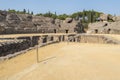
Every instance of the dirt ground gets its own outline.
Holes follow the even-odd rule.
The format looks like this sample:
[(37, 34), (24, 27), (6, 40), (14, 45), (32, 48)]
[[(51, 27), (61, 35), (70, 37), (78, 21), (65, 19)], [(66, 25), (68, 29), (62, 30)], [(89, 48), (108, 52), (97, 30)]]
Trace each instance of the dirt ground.
[(65, 43), (59, 43), (50, 45), (40, 48), (39, 49), (39, 63), (37, 63), (36, 58), (36, 49), (34, 50), (29, 51), (26, 53), (18, 56), (9, 60), (3, 61), (5, 62), (0, 62), (0, 80), (120, 80), (120, 46), (116, 45), (111, 45), (97, 44), (93, 44), (75, 43), (67, 43), (63, 42)]

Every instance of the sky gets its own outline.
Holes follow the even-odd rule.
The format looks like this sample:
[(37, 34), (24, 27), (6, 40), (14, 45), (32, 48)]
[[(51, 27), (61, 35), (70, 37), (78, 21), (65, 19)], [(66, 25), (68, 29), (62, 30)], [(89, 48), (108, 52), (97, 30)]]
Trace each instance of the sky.
[(54, 12), (52, 13), (56, 12), (58, 14), (64, 14), (62, 13), (71, 14), (75, 12), (82, 11), (84, 10), (82, 9), (88, 10), (92, 10), (92, 9), (97, 11), (107, 13), (105, 14), (110, 14), (115, 15), (113, 14), (120, 15), (120, 0), (0, 0), (0, 10), (8, 10), (10, 7), (10, 9), (21, 10), (26, 9), (26, 10), (30, 9), (29, 10), (34, 12), (35, 14), (40, 13), (45, 13), (49, 11)]

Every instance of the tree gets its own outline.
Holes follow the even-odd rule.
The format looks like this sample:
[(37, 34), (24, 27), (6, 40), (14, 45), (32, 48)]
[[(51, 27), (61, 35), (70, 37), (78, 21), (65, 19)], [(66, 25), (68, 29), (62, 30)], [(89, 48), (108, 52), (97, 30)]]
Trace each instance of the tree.
[(25, 14), (26, 13), (26, 9), (23, 9), (23, 13)]
[(33, 15), (34, 14), (32, 10), (31, 15)]
[(29, 8), (27, 13), (30, 14)]
[(43, 16), (43, 14), (41, 13), (37, 14), (35, 15), (37, 16)]
[(85, 23), (85, 10), (83, 10), (82, 18), (82, 22)]
[(51, 13), (50, 11), (44, 14), (40, 13), (36, 15), (40, 16), (41, 16), (41, 15), (45, 17), (48, 17), (56, 19), (56, 18), (59, 19), (64, 20), (68, 17), (74, 18), (76, 20), (81, 19), (82, 21), (82, 23), (88, 23), (86, 24), (93, 22), (95, 22), (98, 17), (100, 16), (101, 12), (99, 12), (92, 10), (86, 11), (88, 10), (84, 10), (81, 12), (76, 12), (70, 15), (65, 14), (57, 15), (55, 11), (55, 13)]
[(13, 13), (17, 12), (13, 9), (9, 9), (8, 12)]
[(61, 20), (64, 20), (68, 17), (70, 17), (66, 14), (61, 14), (63, 15), (58, 15), (58, 17), (57, 18)]

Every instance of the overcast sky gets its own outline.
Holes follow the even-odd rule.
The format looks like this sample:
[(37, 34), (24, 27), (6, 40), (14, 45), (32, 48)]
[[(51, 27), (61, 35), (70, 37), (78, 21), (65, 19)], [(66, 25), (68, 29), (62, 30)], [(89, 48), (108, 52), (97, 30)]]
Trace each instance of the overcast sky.
[(68, 14), (72, 14), (73, 12), (82, 11), (83, 9), (87, 10), (91, 10), (94, 9), (94, 10), (102, 12), (107, 13), (113, 14), (120, 15), (120, 0), (0, 0), (0, 9), (2, 10), (6, 10), (10, 8), (11, 9), (19, 10), (28, 9), (31, 11), (33, 11), (35, 13), (44, 13), (49, 11), (53, 12), (57, 12), (57, 14), (61, 14), (65, 13)]

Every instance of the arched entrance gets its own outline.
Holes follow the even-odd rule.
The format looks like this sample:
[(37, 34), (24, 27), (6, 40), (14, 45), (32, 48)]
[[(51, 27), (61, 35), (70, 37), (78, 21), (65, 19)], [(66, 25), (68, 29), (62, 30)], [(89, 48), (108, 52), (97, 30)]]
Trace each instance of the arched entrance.
[(54, 29), (54, 33), (56, 33), (56, 29)]
[(98, 29), (95, 29), (95, 33), (98, 33)]
[(69, 30), (65, 30), (65, 33), (68, 33)]
[(111, 30), (112, 29), (108, 29), (107, 32), (109, 34)]

